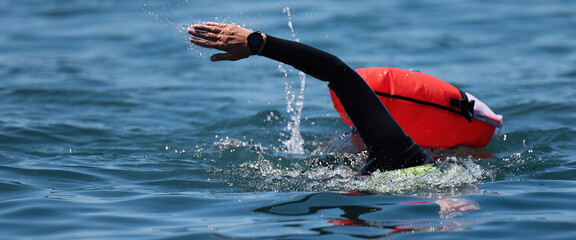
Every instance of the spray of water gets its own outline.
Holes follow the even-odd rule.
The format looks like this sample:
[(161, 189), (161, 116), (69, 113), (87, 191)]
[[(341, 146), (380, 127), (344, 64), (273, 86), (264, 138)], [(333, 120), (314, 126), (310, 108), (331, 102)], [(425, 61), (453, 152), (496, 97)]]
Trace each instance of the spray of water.
[[(303, 154), (305, 153), (303, 145), (304, 141), (301, 135), (300, 130), (301, 117), (304, 101), (304, 93), (306, 76), (303, 72), (299, 71), (300, 88), (297, 94), (293, 89), (292, 84), (288, 77), (288, 71), (284, 70), (283, 64), (279, 64), (278, 69), (284, 76), (285, 84), (285, 97), (287, 104), (286, 111), (290, 116), (286, 130), (290, 133), (289, 140), (285, 140), (283, 143), (286, 148), (287, 152), (297, 154)], [(288, 16), (288, 25), (291, 31), (292, 39), (298, 42), (299, 40), (296, 36), (293, 26), (289, 7), (284, 7), (283, 12)]]
[[(186, 45), (189, 52), (198, 57), (204, 58), (208, 58), (211, 54), (209, 49), (201, 48), (189, 42), (190, 35), (187, 33), (187, 29), (193, 26), (193, 24), (204, 24), (207, 22), (197, 19), (190, 19), (190, 23), (178, 23), (172, 18), (167, 16), (166, 12), (172, 10), (179, 9), (184, 5), (188, 4), (188, 0), (157, 2), (150, 2), (147, 0), (145, 0), (143, 5), (142, 10), (148, 14), (153, 17), (156, 22), (163, 25), (167, 25), (171, 26), (177, 30), (184, 41)], [(220, 19), (217, 17), (210, 21), (219, 22), (225, 22), (229, 19)]]
[[(345, 165), (311, 166), (308, 158), (297, 159), (292, 156), (286, 159), (277, 154), (279, 149), (266, 147), (251, 142), (235, 139), (225, 138), (214, 144), (213, 149), (217, 149), (218, 154), (225, 154), (228, 159), (242, 159), (241, 163), (235, 165), (225, 164), (210, 169), (212, 180), (229, 182), (233, 186), (243, 188), (249, 191), (336, 191), (363, 190), (379, 194), (389, 194), (412, 195), (426, 197), (438, 197), (480, 194), (484, 191), (477, 187), (485, 179), (493, 176), (494, 172), (475, 163), (476, 159), (471, 157), (463, 158), (450, 157), (444, 160), (440, 164), (385, 172), (379, 172), (367, 177), (359, 175), (358, 171)], [(365, 155), (348, 155), (354, 161), (364, 161)]]

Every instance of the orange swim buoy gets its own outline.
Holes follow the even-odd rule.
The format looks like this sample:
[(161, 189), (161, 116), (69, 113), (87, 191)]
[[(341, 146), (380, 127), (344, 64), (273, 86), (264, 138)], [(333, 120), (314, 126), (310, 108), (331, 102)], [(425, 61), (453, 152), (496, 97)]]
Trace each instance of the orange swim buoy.
[[(473, 96), (431, 75), (416, 71), (384, 67), (382, 68), (364, 68), (356, 70), (369, 85), (404, 131), (418, 144), (425, 147), (450, 148), (458, 146), (479, 147), (486, 146), (490, 141), (496, 128), (502, 128), (502, 116), (494, 114), (486, 105)], [(348, 117), (339, 100), (332, 91), (330, 91), (334, 106), (343, 121), (352, 127), (352, 122)]]

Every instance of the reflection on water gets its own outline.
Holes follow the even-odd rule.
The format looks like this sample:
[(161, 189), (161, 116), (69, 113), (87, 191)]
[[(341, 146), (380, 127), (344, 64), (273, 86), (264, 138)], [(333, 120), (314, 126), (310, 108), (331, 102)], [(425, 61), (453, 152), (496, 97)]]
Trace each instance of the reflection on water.
[[(472, 228), (471, 224), (477, 223), (467, 219), (454, 219), (470, 211), (479, 210), (480, 206), (474, 201), (462, 198), (432, 199), (424, 199), (420, 201), (402, 201), (406, 200), (415, 200), (412, 198), (400, 199), (379, 195), (371, 195), (367, 192), (357, 191), (349, 191), (347, 192), (333, 193), (327, 192), (310, 194), (298, 200), (289, 201), (255, 209), (254, 213), (266, 214), (261, 217), (271, 220), (260, 224), (252, 224), (219, 231), (219, 235), (223, 237), (277, 237), (295, 235), (324, 235), (328, 234), (343, 235), (360, 238), (370, 238), (385, 237), (400, 233), (451, 231), (459, 231)], [(398, 217), (398, 211), (403, 211), (408, 216)]]

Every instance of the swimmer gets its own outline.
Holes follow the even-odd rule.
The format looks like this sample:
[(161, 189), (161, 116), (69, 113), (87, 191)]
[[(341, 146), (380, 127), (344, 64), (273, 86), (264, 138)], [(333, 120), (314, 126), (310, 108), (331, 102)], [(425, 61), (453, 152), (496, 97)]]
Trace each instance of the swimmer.
[(235, 61), (257, 55), (265, 57), (290, 65), (303, 72), (328, 83), (329, 87), (337, 96), (365, 146), (369, 156), (359, 172), (364, 175), (368, 175), (376, 171), (386, 171), (411, 167), (434, 163), (432, 157), (427, 153), (407, 135), (393, 118), (374, 92), (359, 74), (335, 56), (304, 44), (278, 38), (231, 24), (209, 22), (205, 24), (196, 24), (187, 31), (192, 36), (189, 41), (198, 46), (224, 51), (211, 56), (211, 61)]

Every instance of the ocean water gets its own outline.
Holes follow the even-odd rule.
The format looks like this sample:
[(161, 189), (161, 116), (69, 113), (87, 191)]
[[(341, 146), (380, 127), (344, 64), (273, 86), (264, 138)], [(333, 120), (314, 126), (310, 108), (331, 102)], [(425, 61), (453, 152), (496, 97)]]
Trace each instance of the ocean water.
[[(390, 1), (236, 1), (134, 0), (128, 1), (26, 0), (0, 2), (0, 201), (0, 239), (354, 239), (375, 238), (408, 239), (576, 239), (576, 49), (576, 2), (567, 0), (483, 1), (428, 0)], [(234, 23), (279, 37), (296, 40), (333, 53), (354, 68), (384, 66), (416, 69), (439, 77), (480, 98), (504, 118), (504, 125), (488, 146), (479, 149), (459, 148), (434, 152), (436, 157), (447, 164), (445, 168), (414, 176), (388, 174), (372, 182), (345, 168), (309, 167), (324, 143), (349, 130), (332, 107), (326, 84), (279, 63), (258, 56), (238, 62), (211, 63), (207, 57), (214, 52), (188, 45), (185, 27), (208, 21)]]

